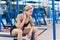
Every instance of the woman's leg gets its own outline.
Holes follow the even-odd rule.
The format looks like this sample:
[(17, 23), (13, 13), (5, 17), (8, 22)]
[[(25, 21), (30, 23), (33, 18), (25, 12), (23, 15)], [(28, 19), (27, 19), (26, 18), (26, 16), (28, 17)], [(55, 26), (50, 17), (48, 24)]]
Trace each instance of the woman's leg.
[(17, 36), (17, 38), (18, 40), (22, 40), (22, 30), (18, 29), (13, 29), (12, 32), (12, 36)]
[(38, 40), (38, 32), (37, 28), (33, 27), (34, 36), (34, 40)]
[[(37, 28), (34, 27), (30, 28), (32, 27), (28, 28), (25, 28), (23, 33), (26, 34), (24, 33), (29, 33), (30, 29), (32, 29), (32, 31), (34, 34), (34, 40), (37, 40), (38, 38), (38, 32)], [(28, 39), (30, 39), (29, 37)], [(31, 32), (31, 34), (32, 34), (32, 33)], [(27, 34), (27, 36), (28, 36), (28, 35)], [(31, 35), (30, 34), (30, 36), (31, 36)]]

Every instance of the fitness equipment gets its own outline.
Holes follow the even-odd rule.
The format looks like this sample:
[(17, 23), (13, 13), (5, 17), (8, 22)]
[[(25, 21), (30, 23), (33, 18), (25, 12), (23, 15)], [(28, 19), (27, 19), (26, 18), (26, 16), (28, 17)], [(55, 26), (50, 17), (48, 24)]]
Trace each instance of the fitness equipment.
[[(10, 33), (3, 32), (5, 33), (1, 32), (0, 35), (0, 37), (4, 37), (13, 38), (13, 40), (17, 40), (17, 37), (15, 36), (10, 35)], [(43, 30), (37, 35), (39, 36), (48, 29), (46, 28), (48, 27), (42, 28), (44, 27), (39, 27), (36, 29), (41, 30)], [(32, 37), (34, 37), (34, 33), (32, 33), (31, 40), (35, 39)], [(21, 37), (24, 39), (26, 39), (26, 36)]]
[[(7, 32), (2, 33), (1, 31), (0, 36), (3, 37), (13, 38), (13, 40), (16, 40), (18, 38), (15, 36), (11, 36), (10, 33), (5, 33)], [(25, 35), (24, 37), (23, 35), (22, 39), (26, 39)]]
[[(35, 19), (35, 25), (42, 25), (42, 24), (46, 25), (46, 21), (44, 17), (44, 12), (45, 14), (44, 9), (45, 8), (39, 8), (41, 7), (37, 8), (36, 10), (36, 7), (33, 11), (32, 17)], [(43, 19), (44, 23), (41, 22), (41, 19)]]
[(40, 13), (42, 18), (44, 22), (44, 23), (41, 24), (47, 25), (45, 18), (46, 13), (44, 8), (40, 8), (40, 10), (39, 15)]
[(56, 14), (56, 23), (58, 23), (60, 15), (60, 13), (59, 4), (57, 5), (58, 7), (57, 11), (55, 8)]
[(54, 4), (54, 0), (52, 0), (52, 7), (53, 19), (53, 40), (56, 40), (56, 28), (55, 17), (56, 13), (55, 15), (55, 11), (54, 7), (55, 9)]
[[(0, 31), (2, 31), (2, 25), (1, 25), (1, 21), (2, 21), (2, 14), (3, 14), (3, 11), (1, 7), (1, 2), (0, 2)], [(0, 0), (1, 1), (1, 0)]]
[[(11, 12), (12, 9), (11, 8), (9, 12)], [(5, 35), (5, 36), (9, 36), (9, 35), (5, 35), (5, 33), (3, 36)], [(43, 33), (44, 31), (42, 32)], [(40, 35), (41, 33), (39, 34)], [(1, 35), (2, 36), (2, 35)], [(11, 36), (11, 35), (10, 36)]]
[[(44, 16), (45, 16), (46, 13), (44, 8), (41, 4), (40, 6), (40, 0), (39, 1), (38, 5), (39, 4), (38, 12), (39, 10), (38, 17), (39, 15), (38, 19), (40, 18), (41, 19), (42, 18), (44, 22), (43, 24), (40, 20), (39, 20), (39, 24), (42, 25), (47, 25), (46, 21)], [(42, 7), (41, 8), (41, 6), (42, 6)]]
[[(16, 22), (16, 19), (15, 18), (16, 18), (16, 16), (18, 15), (19, 12), (19, 5), (18, 5), (18, 0), (16, 0), (17, 4), (16, 4), (16, 10), (15, 11), (12, 9), (12, 0), (6, 0), (6, 11), (5, 12), (7, 14), (5, 17), (6, 17), (6, 22), (7, 22), (7, 25), (11, 24), (11, 26), (10, 27), (13, 27), (13, 24), (12, 24), (12, 17), (14, 17), (15, 20), (13, 21)], [(6, 11), (7, 11), (7, 12)], [(6, 27), (6, 26), (5, 27)]]

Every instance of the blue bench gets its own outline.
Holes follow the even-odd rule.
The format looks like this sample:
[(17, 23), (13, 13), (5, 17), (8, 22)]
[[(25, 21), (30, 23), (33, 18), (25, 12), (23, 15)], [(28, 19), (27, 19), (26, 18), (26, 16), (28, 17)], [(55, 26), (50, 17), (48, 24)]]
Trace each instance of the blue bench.
[[(13, 40), (17, 40), (17, 37), (15, 36), (11, 36), (10, 33), (2, 32), (0, 32), (0, 37), (6, 37), (13, 38)], [(39, 36), (48, 29), (46, 28), (42, 28), (44, 27), (40, 28), (39, 26), (38, 30), (44, 30), (42, 32), (37, 35)], [(23, 36), (22, 39), (25, 40), (26, 38), (26, 36)], [(33, 40), (33, 34), (34, 36), (33, 32), (32, 35), (31, 40)]]
[[(13, 38), (13, 40), (17, 40), (17, 37), (15, 36), (11, 36), (10, 33), (2, 32), (0, 33), (0, 37), (6, 37)], [(27, 39), (26, 38), (26, 36), (22, 37), (23, 40)]]

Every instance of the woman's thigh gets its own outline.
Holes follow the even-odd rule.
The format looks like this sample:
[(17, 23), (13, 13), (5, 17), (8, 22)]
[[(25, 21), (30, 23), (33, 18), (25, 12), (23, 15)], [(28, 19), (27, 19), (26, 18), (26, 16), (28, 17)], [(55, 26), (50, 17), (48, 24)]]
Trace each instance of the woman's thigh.
[(31, 28), (30, 27), (26, 28), (28, 27), (24, 28), (23, 33), (24, 34), (28, 34), (29, 33)]
[(21, 31), (23, 31), (16, 28), (14, 29), (13, 29), (11, 34), (13, 35), (11, 36), (17, 36), (20, 30)]

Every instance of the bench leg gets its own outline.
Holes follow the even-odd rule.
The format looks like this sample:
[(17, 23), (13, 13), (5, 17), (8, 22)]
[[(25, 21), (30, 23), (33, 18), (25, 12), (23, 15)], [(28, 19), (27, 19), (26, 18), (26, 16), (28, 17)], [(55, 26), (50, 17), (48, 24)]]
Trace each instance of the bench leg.
[(18, 39), (14, 39), (12, 40), (16, 40)]
[(34, 40), (34, 33), (32, 32), (31, 40)]

